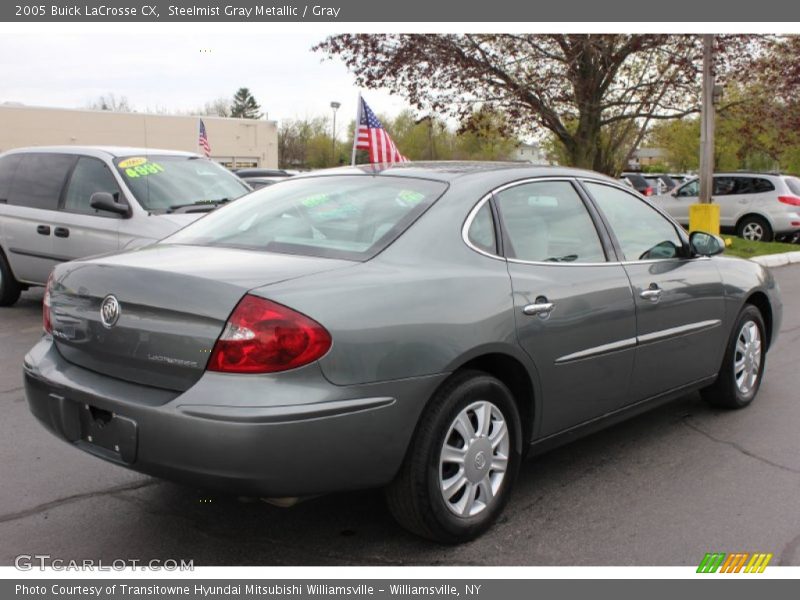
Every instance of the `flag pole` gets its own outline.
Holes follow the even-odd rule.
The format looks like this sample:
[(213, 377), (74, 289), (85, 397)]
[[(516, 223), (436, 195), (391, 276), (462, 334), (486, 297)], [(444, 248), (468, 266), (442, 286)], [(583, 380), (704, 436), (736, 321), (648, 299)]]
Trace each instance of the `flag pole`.
[(351, 158), (351, 166), (355, 166), (356, 162), (356, 157), (359, 126), (361, 118), (362, 106), (361, 93), (359, 90), (357, 105), (357, 112), (355, 124), (354, 137)]

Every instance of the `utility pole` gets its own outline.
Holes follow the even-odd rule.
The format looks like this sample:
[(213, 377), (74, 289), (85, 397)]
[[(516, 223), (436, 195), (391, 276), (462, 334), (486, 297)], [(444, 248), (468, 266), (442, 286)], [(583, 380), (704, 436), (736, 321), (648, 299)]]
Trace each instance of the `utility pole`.
[(342, 103), (335, 101), (333, 101), (329, 104), (333, 111), (332, 130), (332, 166), (336, 166), (336, 114)]
[(703, 231), (719, 235), (719, 205), (712, 203), (715, 144), (715, 101), (716, 97), (715, 80), (713, 69), (713, 52), (714, 36), (706, 33), (703, 37), (703, 65), (701, 127), (699, 190), (699, 203), (689, 207), (690, 225), (690, 231)]
[(715, 138), (714, 76), (712, 67), (713, 35), (703, 35), (703, 78), (701, 124), (700, 173), (700, 180), (699, 203), (708, 204), (712, 202)]

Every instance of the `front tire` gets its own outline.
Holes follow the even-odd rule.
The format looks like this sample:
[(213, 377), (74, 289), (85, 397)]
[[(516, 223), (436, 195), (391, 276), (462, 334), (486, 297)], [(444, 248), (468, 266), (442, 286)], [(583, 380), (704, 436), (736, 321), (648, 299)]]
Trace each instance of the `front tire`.
[(702, 391), (703, 398), (715, 406), (732, 409), (744, 408), (753, 401), (759, 389), (764, 371), (766, 354), (766, 341), (764, 321), (760, 312), (755, 306), (747, 304), (741, 311), (732, 332), (717, 381)]
[(501, 512), (509, 497), (520, 463), (521, 428), (518, 410), (511, 393), (501, 381), (481, 371), (464, 371), (453, 376), (436, 394), (423, 414), (400, 472), (386, 490), (388, 506), (395, 519), (406, 529), (421, 536), (443, 543), (460, 543), (476, 538), (488, 529)]
[(22, 290), (21, 285), (17, 282), (5, 257), (2, 251), (0, 251), (0, 306), (11, 306), (18, 300)]

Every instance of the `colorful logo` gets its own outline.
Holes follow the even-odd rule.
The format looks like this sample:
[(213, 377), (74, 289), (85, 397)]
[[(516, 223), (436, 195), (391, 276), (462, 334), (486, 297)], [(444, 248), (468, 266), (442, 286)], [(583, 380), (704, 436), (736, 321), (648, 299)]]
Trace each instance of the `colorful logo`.
[(732, 553), (714, 552), (716, 553), (706, 553), (703, 559), (697, 569), (696, 573), (763, 573), (773, 556), (773, 553), (748, 553), (744, 552)]

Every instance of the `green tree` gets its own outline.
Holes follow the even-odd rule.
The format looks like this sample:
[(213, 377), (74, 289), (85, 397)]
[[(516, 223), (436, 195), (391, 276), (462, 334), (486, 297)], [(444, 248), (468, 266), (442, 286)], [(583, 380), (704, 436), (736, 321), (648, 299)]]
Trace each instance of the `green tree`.
[(232, 104), (230, 108), (230, 116), (235, 118), (254, 119), (259, 119), (262, 117), (261, 108), (248, 88), (243, 87), (238, 89), (233, 98)]
[[(618, 171), (631, 149), (639, 144), (653, 122), (698, 112), (700, 38), (692, 35), (466, 34), (462, 35), (394, 34), (343, 34), (330, 37), (314, 48), (340, 60), (354, 73), (358, 85), (369, 88), (387, 88), (406, 97), (417, 110), (439, 113), (446, 111), (465, 122), (477, 105), (489, 104), (504, 114), (519, 135), (538, 135), (545, 130), (557, 139), (565, 164), (611, 173)], [(718, 36), (717, 71), (721, 77), (734, 70), (731, 65), (735, 62), (741, 72), (759, 45), (759, 40)]]
[(511, 160), (514, 151), (520, 142), (512, 136), (510, 124), (505, 114), (484, 105), (473, 112), (463, 123), (456, 136), (454, 158), (466, 160)]

